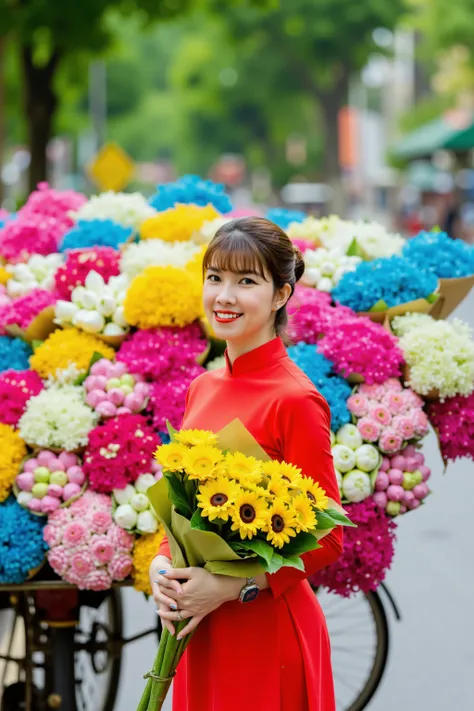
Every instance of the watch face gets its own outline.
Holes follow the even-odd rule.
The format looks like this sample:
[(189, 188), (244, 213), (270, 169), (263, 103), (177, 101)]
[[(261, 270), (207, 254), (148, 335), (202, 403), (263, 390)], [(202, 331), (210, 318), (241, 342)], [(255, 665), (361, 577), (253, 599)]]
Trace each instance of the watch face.
[(242, 602), (248, 602), (252, 601), (257, 598), (257, 597), (259, 593), (259, 589), (258, 585), (252, 585), (254, 586), (249, 586), (249, 587), (244, 593), (242, 597)]

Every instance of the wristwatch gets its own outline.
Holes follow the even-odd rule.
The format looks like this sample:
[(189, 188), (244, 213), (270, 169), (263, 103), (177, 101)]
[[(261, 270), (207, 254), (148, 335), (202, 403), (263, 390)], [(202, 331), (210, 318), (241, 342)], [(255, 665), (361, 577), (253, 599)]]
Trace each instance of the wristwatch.
[(239, 596), (239, 602), (246, 603), (255, 600), (259, 594), (260, 590), (259, 586), (256, 582), (255, 578), (246, 578), (246, 585), (242, 589)]

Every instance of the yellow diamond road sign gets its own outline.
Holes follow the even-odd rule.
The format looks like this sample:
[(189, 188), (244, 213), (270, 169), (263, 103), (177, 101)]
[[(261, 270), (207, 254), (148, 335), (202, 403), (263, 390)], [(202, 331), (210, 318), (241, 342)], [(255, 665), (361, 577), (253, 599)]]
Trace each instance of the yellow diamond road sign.
[(116, 144), (112, 143), (108, 143), (103, 146), (93, 160), (88, 169), (89, 175), (99, 188), (103, 190), (121, 191), (130, 181), (135, 171), (135, 164), (122, 148)]

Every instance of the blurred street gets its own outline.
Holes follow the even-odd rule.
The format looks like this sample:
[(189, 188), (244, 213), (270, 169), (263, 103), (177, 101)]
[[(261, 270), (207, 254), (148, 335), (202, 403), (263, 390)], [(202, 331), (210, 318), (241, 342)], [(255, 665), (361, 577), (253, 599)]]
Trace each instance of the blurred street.
[[(450, 465), (446, 476), (442, 472), (442, 464), (434, 434), (424, 441), (424, 453), (433, 472), (430, 482), (433, 493), (426, 504), (417, 513), (399, 518), (397, 547), (393, 567), (387, 577), (386, 582), (401, 612), (402, 621), (396, 622), (389, 608), (391, 650), (385, 675), (374, 699), (367, 708), (371, 711), (399, 711), (402, 703), (404, 711), (447, 711), (454, 708), (464, 711), (474, 708), (474, 687), (472, 683), (472, 671), (474, 667), (474, 621), (469, 612), (474, 588), (474, 567), (472, 563), (472, 502), (474, 498), (474, 467), (467, 459)], [(149, 637), (125, 648), (117, 711), (129, 711), (135, 707), (143, 685), (142, 674), (149, 670), (156, 650), (155, 640)], [(154, 602), (147, 603), (132, 590), (125, 590), (125, 611), (126, 635), (149, 627), (154, 616)], [(453, 314), (474, 326), (474, 292)], [(169, 711), (172, 703), (167, 703), (164, 708)]]

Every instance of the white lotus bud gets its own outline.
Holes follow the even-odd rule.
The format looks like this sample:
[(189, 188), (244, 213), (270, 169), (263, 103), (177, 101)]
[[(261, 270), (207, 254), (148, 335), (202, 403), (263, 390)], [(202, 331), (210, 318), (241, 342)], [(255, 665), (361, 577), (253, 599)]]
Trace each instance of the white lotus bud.
[(101, 295), (105, 286), (105, 282), (103, 278), (99, 273), (92, 269), (88, 274), (85, 281), (85, 287), (98, 295)]
[(139, 512), (147, 510), (150, 506), (150, 502), (146, 494), (142, 493), (135, 493), (130, 500), (130, 504), (135, 510)]
[(156, 518), (151, 510), (147, 510), (140, 513), (137, 518), (137, 524), (136, 526), (138, 531), (143, 534), (154, 533), (158, 530), (158, 522)]
[(307, 269), (306, 268), (302, 278), (302, 282), (310, 286), (315, 286), (321, 278), (321, 274), (320, 270), (315, 267), (311, 267)]
[(46, 290), (52, 291), (54, 287), (55, 282), (54, 275), (48, 274), (42, 279), (41, 284), (42, 288)]
[(126, 328), (128, 325), (124, 315), (124, 307), (122, 306), (118, 306), (115, 310), (115, 311), (112, 317), (114, 323), (118, 326), (122, 328)]
[(335, 468), (341, 473), (345, 473), (355, 468), (356, 464), (356, 457), (354, 451), (346, 445), (340, 444), (335, 444), (332, 449), (332, 454)]
[(83, 292), (82, 299), (82, 304), (83, 308), (90, 310), (97, 310), (99, 305), (100, 300), (98, 296), (94, 291), (88, 289)]
[(58, 321), (63, 322), (72, 322), (79, 310), (77, 305), (71, 302), (62, 300), (58, 300), (55, 305), (55, 316)]
[(71, 295), (71, 301), (78, 305), (81, 309), (83, 306), (83, 295), (86, 291), (86, 289), (82, 286), (77, 286), (72, 290)]
[(27, 491), (20, 491), (18, 494), (17, 499), (18, 503), (22, 506), (27, 506), (30, 500), (34, 497), (32, 493)]
[(322, 277), (317, 284), (317, 289), (321, 291), (328, 292), (332, 290), (334, 285), (332, 279), (328, 277)]
[(106, 317), (111, 317), (115, 310), (116, 306), (115, 299), (111, 296), (106, 295), (99, 299), (98, 305), (98, 309), (100, 313)]
[(10, 279), (7, 283), (7, 291), (9, 295), (14, 298), (23, 295), (25, 288), (23, 283), (13, 279)]
[(125, 488), (121, 489), (113, 489), (113, 495), (118, 504), (128, 504), (133, 495), (137, 492), (132, 484), (128, 484)]
[(27, 264), (18, 264), (15, 268), (15, 276), (18, 280), (23, 281), (28, 281), (34, 280), (34, 275), (31, 270)]
[(137, 520), (137, 512), (128, 504), (125, 504), (118, 506), (113, 515), (113, 518), (116, 524), (122, 528), (127, 529), (132, 529), (136, 526)]
[(355, 451), (356, 468), (365, 472), (370, 472), (374, 470), (379, 466), (381, 458), (378, 450), (372, 444), (364, 444)]
[(89, 333), (99, 333), (103, 330), (105, 323), (104, 317), (96, 311), (91, 311), (82, 309), (78, 311), (73, 320), (73, 325)]
[(340, 428), (336, 434), (336, 439), (337, 443), (345, 445), (354, 450), (361, 446), (363, 442), (362, 438), (356, 426), (352, 424), (345, 424)]
[(353, 503), (359, 502), (371, 495), (372, 491), (371, 480), (367, 473), (354, 469), (344, 476), (342, 484), (342, 492), (344, 497), (349, 501)]
[(335, 267), (334, 263), (328, 260), (321, 264), (321, 272), (323, 276), (331, 277), (334, 272), (335, 268)]
[(155, 484), (156, 480), (153, 474), (147, 473), (139, 476), (134, 483), (136, 491), (142, 494), (145, 494), (149, 487)]
[(127, 290), (129, 283), (129, 278), (126, 274), (122, 274), (117, 276), (111, 277), (108, 283), (109, 289), (110, 287), (115, 297), (122, 292)]
[(105, 326), (103, 330), (103, 335), (110, 336), (120, 336), (125, 334), (125, 331), (120, 327), (116, 324), (112, 322), (108, 322)]

